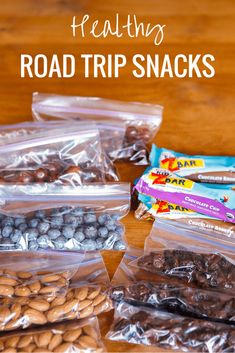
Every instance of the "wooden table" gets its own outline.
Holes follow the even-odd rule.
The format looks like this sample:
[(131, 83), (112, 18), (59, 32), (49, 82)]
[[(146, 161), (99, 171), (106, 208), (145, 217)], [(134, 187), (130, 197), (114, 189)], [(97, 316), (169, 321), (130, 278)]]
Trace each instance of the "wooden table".
[[(162, 104), (165, 108), (163, 125), (155, 140), (158, 145), (184, 152), (195, 154), (235, 155), (234, 133), (235, 123), (234, 99), (235, 95), (235, 49), (234, 44), (235, 4), (233, 0), (183, 0), (179, 1), (173, 0), (114, 0), (110, 1), (98, 0), (1, 0), (0, 7), (0, 109), (1, 113), (0, 124), (13, 123), (31, 119), (31, 96), (34, 91), (87, 96), (99, 96), (121, 100), (149, 102)], [(169, 53), (172, 57), (178, 53), (193, 54), (213, 54), (216, 59), (215, 65), (216, 75), (212, 79), (198, 78), (135, 78), (130, 75), (130, 63), (122, 70), (119, 78), (91, 78), (77, 77), (68, 79), (50, 78), (20, 78), (20, 56), (23, 52), (33, 55), (42, 53), (47, 55), (69, 53), (76, 55), (83, 53), (113, 54), (118, 53), (125, 54), (129, 62), (132, 55), (136, 53), (155, 55)], [(113, 19), (117, 11), (124, 20), (128, 14), (136, 14), (140, 21), (166, 24), (164, 42), (157, 48), (150, 39), (140, 38), (134, 41), (125, 36), (119, 39), (110, 37), (103, 39), (72, 37), (70, 26), (73, 15), (80, 19), (86, 13), (98, 20)], [(151, 228), (151, 224), (136, 221), (131, 213), (125, 220), (127, 238), (132, 245), (143, 246), (144, 240)], [(109, 342), (105, 342), (109, 351), (153, 351), (155, 349)], [(142, 168), (127, 165), (121, 169), (122, 179), (132, 181), (142, 172)], [(123, 255), (105, 253), (104, 257), (111, 277)], [(104, 324), (101, 332), (105, 333), (111, 321), (111, 313), (100, 318)]]

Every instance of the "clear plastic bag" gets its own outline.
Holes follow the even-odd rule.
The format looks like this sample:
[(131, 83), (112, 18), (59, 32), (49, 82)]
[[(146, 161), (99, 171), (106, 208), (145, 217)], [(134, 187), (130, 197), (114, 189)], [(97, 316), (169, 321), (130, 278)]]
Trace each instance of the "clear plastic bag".
[(215, 321), (220, 321), (226, 323), (235, 324), (235, 300), (233, 294), (228, 294), (196, 288), (189, 287), (172, 278), (168, 280), (164, 277), (159, 276), (157, 279), (155, 275), (130, 265), (135, 259), (143, 255), (143, 249), (129, 248), (125, 254), (114, 275), (109, 292), (110, 297), (115, 303), (124, 302), (137, 306), (144, 306), (177, 314), (196, 318), (207, 319)]
[(55, 296), (57, 294), (61, 294), (65, 293), (73, 276), (75, 276), (84, 257), (83, 253), (78, 254), (76, 253), (56, 252), (12, 252), (10, 256), (6, 256), (5, 252), (0, 252), (0, 298), (31, 297)]
[(33, 325), (44, 325), (50, 323), (60, 322), (67, 320), (81, 319), (93, 316), (112, 309), (112, 302), (109, 297), (107, 289), (110, 284), (108, 274), (104, 263), (102, 257), (99, 253), (87, 253), (74, 276), (71, 279), (69, 286), (65, 292), (57, 293), (53, 296), (36, 296), (32, 297), (25, 295), (20, 297), (10, 298), (4, 298), (0, 299), (0, 331), (8, 331), (18, 329), (24, 329)]
[(210, 321), (184, 317), (168, 313), (161, 311), (148, 309), (143, 307), (137, 307), (129, 305), (125, 303), (120, 303), (117, 307), (115, 311), (114, 323), (112, 324), (111, 328), (106, 337), (111, 340), (118, 341), (124, 341), (129, 343), (140, 344), (158, 347), (162, 349), (172, 349), (187, 352), (224, 353), (231, 352), (235, 352), (235, 326)]
[(45, 353), (49, 352), (72, 353), (70, 352), (79, 353), (90, 353), (95, 352), (100, 353), (105, 351), (105, 348), (102, 342), (100, 332), (98, 319), (95, 317), (87, 319), (71, 322), (64, 324), (55, 324), (46, 326), (46, 327), (11, 333), (2, 335), (0, 338), (0, 350), (4, 352), (6, 351), (11, 352), (38, 352)]
[(83, 250), (87, 251), (112, 249), (117, 250), (124, 250), (126, 246), (124, 226), (120, 223), (120, 219), (128, 213), (130, 205), (130, 185), (126, 183), (94, 184), (74, 187), (67, 185), (43, 184), (19, 185), (4, 185), (0, 186), (0, 228), (1, 232), (0, 245), (1, 250), (26, 250), (35, 251), (39, 249), (72, 250)]
[(76, 123), (65, 128), (64, 124), (60, 124), (53, 128), (50, 123), (46, 131), (40, 131), (31, 135), (18, 137), (10, 140), (5, 144), (0, 146), (0, 183), (11, 183), (54, 182), (59, 181), (65, 183), (79, 184), (94, 182), (105, 182), (107, 173), (108, 178), (115, 173), (111, 164), (108, 165), (108, 160), (104, 160), (103, 153), (101, 149), (99, 132), (95, 124), (86, 124), (82, 122)]
[(163, 275), (169, 278), (176, 278), (199, 288), (230, 292), (234, 294), (235, 284), (235, 245), (232, 239), (213, 236), (199, 231), (183, 228), (179, 226), (175, 227), (175, 224), (169, 221), (159, 219), (155, 221), (151, 232), (145, 243), (145, 254), (132, 263), (140, 268), (158, 275)]
[[(114, 161), (128, 161), (137, 164), (144, 165), (148, 164), (148, 155), (147, 146), (155, 136), (160, 127), (162, 120), (162, 107), (158, 105), (139, 103), (134, 103), (122, 102), (93, 97), (85, 97), (65, 96), (49, 94), (34, 93), (32, 108), (33, 115), (36, 120), (44, 120), (63, 119), (65, 120), (74, 119), (78, 120), (89, 119), (96, 121), (100, 125), (101, 137), (104, 136), (107, 142), (107, 129), (109, 129), (109, 142), (112, 141), (113, 150), (109, 149), (108, 154)], [(124, 134), (122, 127), (120, 131), (117, 124), (123, 123), (125, 127)], [(110, 142), (107, 144), (111, 146)]]

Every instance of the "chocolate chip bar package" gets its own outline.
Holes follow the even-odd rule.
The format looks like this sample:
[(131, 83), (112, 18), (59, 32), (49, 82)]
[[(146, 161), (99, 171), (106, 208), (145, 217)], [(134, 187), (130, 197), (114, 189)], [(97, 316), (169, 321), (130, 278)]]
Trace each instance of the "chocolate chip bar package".
[(195, 286), (199, 288), (224, 292), (234, 295), (235, 281), (235, 249), (233, 239), (212, 236), (198, 231), (182, 228), (167, 220), (159, 219), (155, 221), (151, 232), (145, 243), (145, 254), (141, 257), (133, 261), (132, 265), (157, 275), (165, 276), (167, 278), (177, 279), (192, 286)]
[(36, 133), (36, 127), (33, 134), (23, 135), (9, 139), (7, 143), (3, 144), (0, 143), (0, 183), (22, 183), (20, 184), (39, 182), (56, 182), (69, 183), (77, 185), (93, 182), (103, 182), (112, 176), (112, 180), (118, 179), (113, 169), (112, 164), (108, 165), (106, 159), (104, 162), (100, 141), (99, 132), (95, 124), (91, 123), (88, 127), (84, 122), (79, 122), (65, 128), (64, 124), (56, 124), (51, 123), (42, 131), (39, 127)]
[(48, 325), (42, 328), (30, 329), (22, 331), (18, 331), (13, 333), (6, 333), (0, 337), (0, 350), (4, 352), (30, 352), (34, 353), (39, 352), (43, 353), (54, 352), (67, 353), (71, 352), (78, 353), (90, 353), (95, 352), (100, 353), (105, 352), (105, 348), (102, 342), (98, 320), (95, 316), (91, 318), (70, 322), (66, 322), (66, 324), (54, 324)]
[(28, 250), (33, 251), (50, 249), (59, 250), (93, 251), (94, 250), (124, 250), (126, 246), (124, 234), (125, 230), (120, 220), (128, 213), (130, 205), (130, 185), (126, 183), (94, 184), (74, 187), (70, 185), (58, 185), (47, 183), (40, 184), (20, 185), (4, 185), (0, 186), (0, 227), (1, 231), (0, 246), (1, 250)]
[(60, 252), (47, 252), (43, 251), (37, 252), (19, 252), (15, 251), (8, 256), (3, 252), (0, 252), (0, 298), (8, 298), (33, 297), (37, 296), (38, 297), (53, 296), (65, 293), (73, 276), (74, 280), (79, 267), (84, 259), (84, 254)]
[(235, 352), (235, 326), (216, 322), (185, 317), (157, 310), (149, 309), (145, 307), (137, 307), (124, 303), (119, 303), (115, 310), (114, 322), (111, 327), (106, 337), (111, 340), (118, 341), (124, 341), (129, 343), (140, 344), (158, 347), (162, 349), (172, 349), (187, 352), (224, 353), (231, 352)]
[[(25, 291), (18, 296), (10, 297), (2, 297), (0, 300), (0, 331), (9, 331), (19, 329), (24, 329), (30, 326), (38, 325), (39, 326), (51, 323), (60, 322), (66, 320), (80, 319), (90, 317), (112, 309), (112, 303), (108, 295), (107, 290), (109, 286), (109, 278), (102, 257), (99, 253), (87, 253), (82, 261), (76, 271), (70, 279), (66, 290), (62, 292), (58, 291), (47, 295), (46, 291), (34, 295), (30, 295), (31, 287), (25, 286)], [(49, 292), (53, 286), (56, 286), (55, 276), (45, 274), (44, 280), (50, 279), (51, 281), (47, 288)]]
[(197, 155), (193, 156), (181, 153), (176, 152), (165, 148), (159, 148), (153, 144), (150, 156), (150, 160), (152, 167), (166, 169), (182, 177), (198, 182), (206, 183), (223, 184), (230, 184), (235, 185), (235, 157), (221, 156), (211, 156)]
[(73, 119), (78, 120), (86, 120), (88, 119), (96, 121), (100, 132), (102, 144), (109, 157), (115, 161), (119, 161), (130, 162), (139, 165), (145, 165), (149, 164), (148, 155), (148, 145), (153, 139), (160, 127), (162, 120), (162, 107), (158, 105), (139, 103), (122, 102), (100, 98), (92, 97), (84, 97), (66, 96), (34, 93), (33, 98), (32, 110), (34, 118), (39, 121), (46, 120), (60, 119), (69, 120)]
[(134, 260), (143, 255), (143, 250), (129, 247), (117, 269), (111, 282), (112, 286), (109, 291), (109, 295), (115, 304), (123, 302), (136, 306), (142, 306), (160, 310), (184, 316), (217, 321), (231, 324), (235, 324), (235, 304), (234, 295), (225, 293), (191, 287), (171, 278), (168, 280), (164, 277), (159, 276), (131, 265)]
[(218, 219), (201, 214), (184, 207), (168, 202), (160, 200), (156, 200), (143, 194), (138, 194), (138, 198), (140, 202), (139, 206), (135, 212), (135, 217), (139, 220), (143, 219), (152, 221), (158, 218), (173, 220), (176, 224), (179, 223), (187, 228), (204, 231), (213, 234), (224, 236), (231, 238), (235, 238), (235, 226), (231, 223), (222, 221)]
[(166, 170), (157, 168), (149, 168), (146, 173), (141, 176), (135, 187), (138, 192), (156, 199), (158, 199), (172, 203), (206, 215), (211, 217), (220, 219), (226, 222), (235, 223), (235, 211), (234, 207), (235, 203), (235, 194), (233, 190), (215, 189), (206, 187), (189, 179), (183, 178)]

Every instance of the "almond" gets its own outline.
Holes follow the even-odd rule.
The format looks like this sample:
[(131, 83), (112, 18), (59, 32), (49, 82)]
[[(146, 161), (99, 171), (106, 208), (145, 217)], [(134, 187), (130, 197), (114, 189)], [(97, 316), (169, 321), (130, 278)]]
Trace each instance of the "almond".
[(51, 353), (53, 352), (49, 350), (45, 348), (44, 347), (42, 351), (42, 348), (37, 348), (32, 351), (35, 353)]
[(29, 287), (30, 291), (34, 294), (36, 294), (40, 291), (41, 287), (41, 285), (39, 281), (37, 281), (29, 285)]
[(26, 286), (22, 287), (19, 287), (15, 288), (15, 295), (18, 296), (22, 297), (26, 297), (30, 296), (31, 292), (29, 288)]
[(92, 349), (91, 348), (95, 349), (97, 346), (97, 341), (93, 338), (89, 336), (84, 335), (80, 337), (78, 343), (84, 348), (88, 348)]
[(24, 347), (24, 351), (28, 353), (34, 352), (35, 348), (36, 350), (36, 345), (32, 343), (33, 344), (30, 344), (26, 347)]
[(70, 350), (72, 347), (71, 343), (64, 343), (56, 347), (57, 348), (53, 350), (55, 351), (53, 352), (58, 353), (70, 352)]
[(55, 334), (51, 339), (51, 340), (48, 347), (49, 350), (54, 351), (54, 349), (62, 343), (62, 336), (59, 334)]
[(0, 276), (0, 284), (3, 285), (13, 286), (17, 285), (17, 281), (15, 279), (8, 277), (4, 276)]
[(76, 298), (81, 301), (85, 300), (88, 294), (88, 287), (82, 287), (80, 288), (75, 290), (75, 295), (74, 293), (75, 298)]
[(0, 284), (0, 296), (13, 296), (14, 294), (14, 289), (13, 287), (8, 285), (4, 285)]
[(15, 278), (17, 277), (16, 272), (15, 272), (11, 270), (6, 269), (5, 268), (4, 273), (12, 277), (16, 277)]
[(22, 271), (21, 271), (17, 272), (17, 274), (18, 278), (23, 279), (30, 279), (32, 276), (32, 274), (28, 272)]
[(93, 303), (92, 302), (91, 300), (85, 300), (80, 302), (79, 303), (79, 311), (83, 310), (84, 309)]
[(72, 299), (74, 300), (71, 300), (62, 305), (64, 312), (65, 313), (67, 314), (68, 313), (73, 310), (74, 311), (76, 311), (78, 308), (78, 301), (76, 299)]
[(99, 289), (93, 290), (91, 291), (87, 297), (87, 299), (93, 300), (95, 298), (99, 295), (101, 288), (97, 288)]
[(97, 338), (97, 333), (96, 331), (92, 326), (88, 325), (84, 327), (83, 326), (82, 330), (85, 335), (90, 336), (94, 338)]
[(99, 295), (94, 299), (92, 304), (94, 305), (92, 306), (95, 306), (99, 304), (106, 299), (106, 295), (102, 294)]
[(17, 348), (23, 348), (27, 346), (33, 342), (33, 336), (31, 335), (26, 335), (22, 337), (21, 337), (18, 343)]
[(63, 336), (63, 340), (67, 342), (72, 342), (76, 341), (81, 334), (82, 332), (81, 328), (77, 328), (79, 329), (70, 330), (66, 331)]
[(98, 315), (100, 313), (109, 309), (110, 307), (111, 309), (111, 305), (107, 299), (104, 300), (104, 301), (94, 307), (94, 315)]
[(0, 329), (4, 330), (10, 330), (15, 329), (21, 326), (21, 324), (20, 320), (16, 319), (14, 319), (12, 320), (5, 325), (4, 326), (4, 327)]
[(10, 337), (6, 340), (5, 345), (8, 348), (15, 348), (17, 345), (20, 339), (20, 336), (13, 336), (11, 337)]
[(22, 309), (21, 310), (21, 305), (18, 303), (14, 303), (11, 308), (11, 312), (15, 321), (17, 319), (20, 317)]
[(89, 316), (93, 313), (93, 309), (94, 310), (92, 306), (89, 306), (87, 307), (81, 311), (79, 313), (79, 318), (84, 318)]
[(17, 353), (17, 350), (14, 348), (7, 348), (3, 350), (2, 353)]
[(65, 313), (63, 309), (63, 306), (59, 306), (55, 307), (53, 309), (49, 310), (47, 314), (47, 318), (49, 322), (53, 322), (57, 321), (62, 318), (63, 318)]
[(50, 308), (52, 308), (56, 306), (59, 306), (64, 304), (66, 300), (66, 297), (58, 297), (54, 299), (51, 303)]
[(38, 347), (46, 347), (48, 346), (50, 342), (52, 337), (52, 333), (49, 331), (45, 332), (44, 332), (40, 334), (39, 333), (38, 340), (38, 344), (37, 342)]
[(45, 300), (41, 299), (34, 299), (36, 300), (31, 300), (28, 304), (29, 307), (43, 312), (48, 310), (50, 308), (50, 304)]
[(1, 309), (0, 307), (0, 321), (1, 323), (5, 323), (10, 320), (11, 320), (11, 319), (13, 316), (10, 310), (8, 310), (10, 309), (6, 307), (2, 307)]
[(28, 309), (24, 312), (24, 316), (29, 320), (29, 324), (40, 324), (38, 325), (44, 324), (48, 321), (47, 320), (44, 314), (34, 309), (30, 309), (32, 308)]
[(59, 275), (50, 274), (52, 275), (47, 275), (41, 278), (41, 282), (44, 283), (56, 282), (57, 281), (61, 278), (60, 277)]
[(39, 292), (41, 294), (49, 294), (56, 293), (58, 290), (59, 289), (55, 286), (45, 286), (41, 288)]

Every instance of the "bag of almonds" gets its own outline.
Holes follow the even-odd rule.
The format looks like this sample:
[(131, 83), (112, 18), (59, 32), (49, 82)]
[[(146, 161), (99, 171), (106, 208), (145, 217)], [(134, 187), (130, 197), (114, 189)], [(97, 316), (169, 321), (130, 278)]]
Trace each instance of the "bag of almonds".
[(98, 320), (95, 316), (91, 318), (72, 322), (64, 324), (58, 324), (48, 325), (42, 328), (38, 328), (33, 330), (20, 331), (0, 336), (0, 352), (19, 353), (33, 352), (44, 353), (49, 353), (53, 352), (64, 353), (95, 352), (100, 353), (105, 351), (105, 349), (101, 339)]
[(74, 187), (70, 185), (58, 185), (46, 183), (26, 185), (0, 185), (0, 228), (2, 237), (0, 237), (0, 250), (28, 250), (33, 251), (46, 249), (80, 251), (107, 250), (124, 250), (126, 246), (125, 237), (124, 239), (125, 230), (120, 221), (129, 211), (130, 203), (130, 187), (129, 183), (122, 183), (92, 184)]
[(2, 252), (0, 252), (0, 298), (10, 298), (33, 297), (55, 296), (66, 292), (72, 278), (77, 272), (80, 265), (84, 258), (84, 254), (80, 253), (52, 252), (41, 251), (35, 252), (21, 252), (11, 252), (9, 256)]
[(70, 286), (64, 294), (57, 293), (56, 296), (47, 296), (43, 297), (39, 296), (30, 297), (24, 296), (13, 298), (4, 298), (0, 299), (0, 331), (7, 331), (22, 328), (26, 328), (32, 325), (42, 325), (50, 323), (59, 322), (66, 320), (80, 319), (90, 317), (112, 309), (112, 302), (108, 297), (109, 278), (102, 257), (99, 253), (88, 253), (84, 259), (74, 277), (72, 278)]

